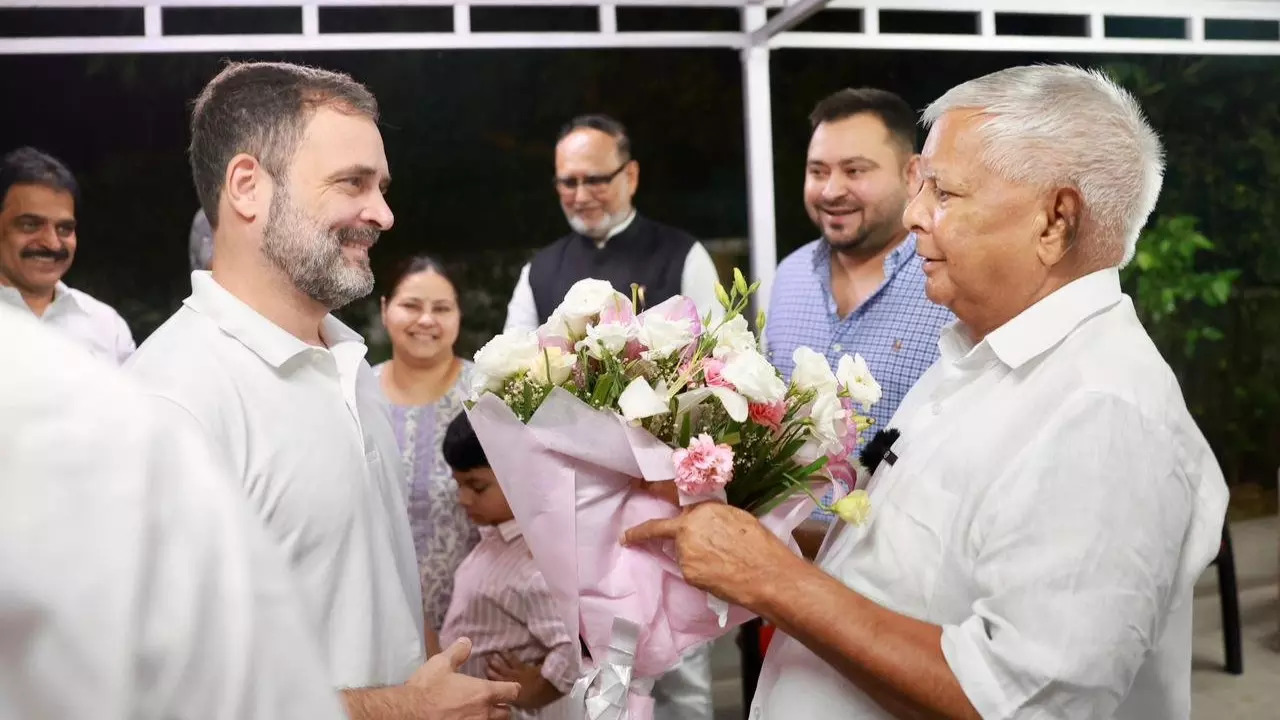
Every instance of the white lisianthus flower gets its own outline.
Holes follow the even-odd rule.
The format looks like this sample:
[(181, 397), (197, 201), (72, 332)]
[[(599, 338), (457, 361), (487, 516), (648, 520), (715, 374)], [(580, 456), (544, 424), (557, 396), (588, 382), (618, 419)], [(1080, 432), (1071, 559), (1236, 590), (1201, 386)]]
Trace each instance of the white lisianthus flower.
[(842, 405), (838, 396), (833, 392), (820, 392), (810, 407), (809, 418), (811, 422), (809, 432), (825, 453), (837, 452), (843, 449), (843, 438), (847, 432), (846, 411)]
[(620, 395), (617, 402), (619, 410), (626, 420), (633, 421), (667, 413), (670, 411), (665, 387), (660, 381), (657, 389), (653, 388), (643, 377), (636, 377)]
[(570, 289), (554, 314), (559, 315), (564, 321), (573, 335), (579, 337), (583, 334), (588, 323), (611, 305), (624, 301), (629, 307), (630, 301), (615, 290), (608, 281), (589, 278), (577, 282)]
[(777, 371), (760, 353), (753, 351), (744, 351), (728, 356), (720, 373), (721, 378), (727, 381), (752, 403), (771, 404), (782, 400), (786, 394), (786, 386), (779, 376)]
[(550, 385), (560, 385), (569, 379), (577, 360), (577, 355), (573, 353), (568, 353), (557, 347), (545, 347), (531, 361), (528, 368), (530, 377), (537, 382)]
[(838, 366), (837, 377), (841, 385), (845, 387), (851, 399), (861, 405), (865, 411), (881, 399), (882, 391), (880, 386), (872, 375), (864, 358), (859, 353), (852, 357), (846, 355), (841, 358)]
[(645, 349), (641, 356), (647, 360), (657, 360), (665, 358), (683, 349), (694, 340), (692, 324), (688, 319), (682, 318), (674, 320), (655, 314), (642, 317), (636, 337)]
[(735, 315), (734, 317), (722, 323), (715, 333), (716, 345), (713, 351), (713, 358), (722, 359), (734, 353), (748, 351), (759, 352), (759, 344), (755, 335), (750, 331), (746, 319), (740, 315)]
[(825, 357), (808, 347), (802, 346), (794, 350), (793, 357), (795, 367), (791, 379), (791, 384), (802, 391), (816, 391), (821, 394), (834, 394), (838, 386), (837, 376), (833, 373)]
[(545, 323), (537, 329), (536, 334), (540, 346), (555, 346), (565, 349), (573, 347), (569, 326), (563, 317), (557, 314), (553, 313)]
[(521, 331), (513, 331), (498, 335), (483, 346), (474, 356), (475, 368), (477, 376), (476, 386), (489, 390), (498, 390), (512, 376), (527, 370), (534, 358), (540, 354), (537, 337), (533, 333)]
[(599, 359), (606, 355), (617, 355), (626, 347), (627, 343), (636, 337), (637, 329), (634, 323), (625, 323), (608, 322), (595, 325), (591, 325), (586, 328), (586, 338), (578, 342), (575, 346), (575, 350), (585, 349), (591, 357)]

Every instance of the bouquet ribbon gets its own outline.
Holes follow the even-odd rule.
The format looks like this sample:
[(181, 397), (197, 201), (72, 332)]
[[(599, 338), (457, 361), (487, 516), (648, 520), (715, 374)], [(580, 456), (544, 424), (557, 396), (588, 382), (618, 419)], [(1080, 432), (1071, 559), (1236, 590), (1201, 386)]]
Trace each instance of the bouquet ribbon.
[(577, 680), (571, 693), (572, 705), (580, 720), (643, 720), (630, 714), (631, 696), (637, 692), (652, 688), (652, 681), (637, 682), (637, 686), (642, 685), (647, 687), (632, 687), (635, 654), (639, 637), (639, 626), (635, 623), (622, 618), (615, 618), (613, 622), (608, 657)]

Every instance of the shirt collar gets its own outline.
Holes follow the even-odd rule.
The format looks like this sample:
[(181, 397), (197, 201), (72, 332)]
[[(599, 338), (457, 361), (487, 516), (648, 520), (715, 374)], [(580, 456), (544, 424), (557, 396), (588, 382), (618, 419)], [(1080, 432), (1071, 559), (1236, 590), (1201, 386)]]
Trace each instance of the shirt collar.
[[(226, 333), (240, 342), (276, 369), (294, 357), (314, 348), (273, 323), (237, 298), (215, 281), (210, 271), (194, 271), (192, 275), (192, 294), (183, 303), (191, 309), (210, 318)], [(346, 354), (346, 347), (357, 345), (364, 349), (363, 337), (329, 314), (321, 322), (320, 337), (334, 353)]]
[(609, 231), (603, 240), (595, 241), (597, 248), (603, 248), (609, 240), (627, 230), (631, 225), (637, 216), (637, 210), (633, 208), (627, 218)]
[(480, 534), (485, 537), (500, 537), (504, 542), (509, 543), (522, 536), (522, 531), (515, 519), (513, 519), (494, 526), (483, 526), (479, 528)]
[[(66, 307), (83, 311), (84, 309), (77, 297), (65, 283), (59, 281), (55, 286), (53, 299), (46, 310), (48, 312), (56, 307)], [(17, 308), (30, 310), (23, 296), (16, 287), (5, 285), (0, 285), (0, 298)]]
[[(890, 278), (902, 267), (915, 257), (917, 242), (915, 234), (910, 232), (907, 237), (885, 257), (883, 267), (886, 281)], [(827, 277), (828, 284), (831, 261), (831, 248), (823, 238), (819, 238), (813, 249), (812, 263), (815, 273), (822, 277)]]
[(1057, 345), (1085, 320), (1113, 306), (1123, 298), (1117, 268), (1108, 268), (1076, 279), (1031, 306), (992, 332), (977, 347), (967, 338), (967, 332), (961, 323), (954, 323), (944, 331), (938, 345), (944, 356), (952, 361), (985, 345), (1003, 363), (1013, 369), (1018, 368)]

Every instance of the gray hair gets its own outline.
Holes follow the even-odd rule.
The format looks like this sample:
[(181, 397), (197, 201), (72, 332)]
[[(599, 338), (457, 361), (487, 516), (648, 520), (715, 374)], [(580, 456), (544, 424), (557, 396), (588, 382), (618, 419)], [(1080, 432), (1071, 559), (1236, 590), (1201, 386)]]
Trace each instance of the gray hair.
[(1039, 65), (1008, 68), (956, 86), (927, 107), (921, 120), (929, 128), (945, 113), (960, 108), (974, 109), (989, 117), (978, 130), (983, 146), (982, 163), (1008, 181), (1042, 187), (1071, 186), (1082, 194), (1085, 216), (1083, 237), (1091, 243), (1086, 251), (1092, 259), (1115, 266), (1127, 264), (1133, 256), (1138, 237), (1156, 203), (1162, 183), (1164, 168), (1163, 147), (1134, 97), (1101, 72), (1064, 65)]
[(257, 62), (253, 63), (231, 63), (207, 84), (195, 101), (191, 124), (190, 162), (197, 195), (211, 227), (216, 228), (219, 220), (217, 212), (227, 166), (235, 154), (244, 153), (254, 156), (274, 178), (282, 179), (302, 138), (306, 124), (317, 108), (330, 107), (349, 113), (367, 116), (377, 122), (378, 106), (375, 98), (364, 86), (344, 74), (294, 64)]

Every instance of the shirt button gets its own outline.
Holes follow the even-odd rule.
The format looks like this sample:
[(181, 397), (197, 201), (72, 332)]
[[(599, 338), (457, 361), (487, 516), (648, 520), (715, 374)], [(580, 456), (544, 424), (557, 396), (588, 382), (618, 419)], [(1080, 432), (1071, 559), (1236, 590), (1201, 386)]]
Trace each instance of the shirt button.
[(938, 402), (934, 402), (932, 405), (932, 413), (935, 415), (940, 415), (943, 408), (942, 403)]
[(833, 350), (838, 353), (843, 351), (843, 347), (841, 344), (837, 343), (832, 346)]

